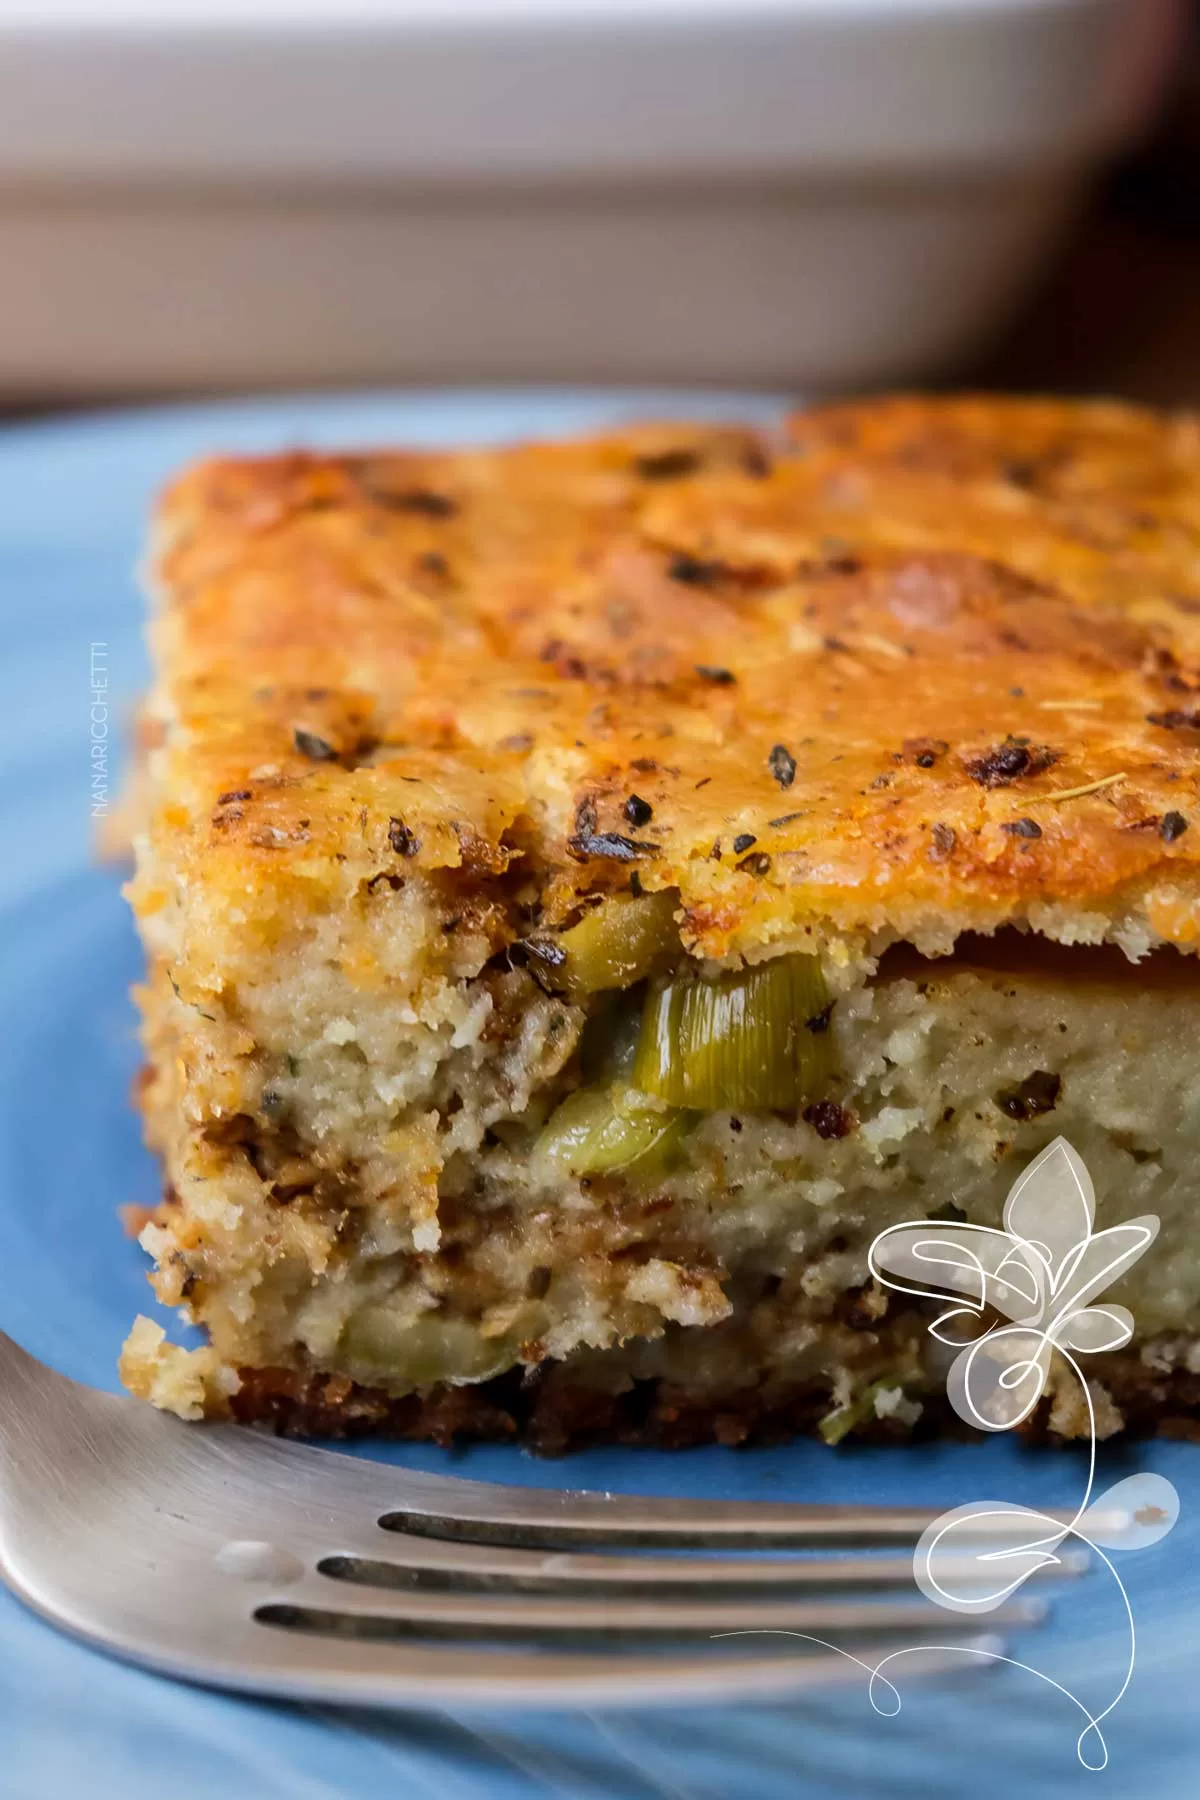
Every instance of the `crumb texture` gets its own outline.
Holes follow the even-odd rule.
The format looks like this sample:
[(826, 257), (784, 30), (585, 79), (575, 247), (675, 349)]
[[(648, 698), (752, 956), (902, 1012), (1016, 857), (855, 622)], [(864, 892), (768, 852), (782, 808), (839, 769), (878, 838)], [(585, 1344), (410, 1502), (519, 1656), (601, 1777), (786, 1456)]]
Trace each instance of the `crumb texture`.
[[(835, 1073), (829, 1098), (802, 1114), (716, 1112), (694, 1119), (673, 1166), (644, 1184), (620, 1173), (573, 1179), (537, 1155), (536, 1134), (548, 1101), (527, 1105), (528, 1082), (501, 1119), (485, 1045), (458, 1072), (461, 1104), (426, 1095), (414, 1120), (400, 1107), (381, 1150), (375, 1115), (347, 1104), (341, 1129), (290, 1155), (279, 1144), (279, 1113), (181, 1129), (175, 1097), (153, 1114), (176, 1184), (140, 1240), (157, 1260), (156, 1292), (206, 1323), (221, 1368), (338, 1381), (376, 1396), (361, 1417), (416, 1420), (422, 1412), (380, 1413), (378, 1400), (561, 1366), (606, 1384), (658, 1383), (693, 1419), (731, 1404), (777, 1422), (803, 1401), (818, 1416), (856, 1407), (848, 1428), (870, 1423), (879, 1388), (896, 1392), (891, 1423), (911, 1422), (941, 1381), (924, 1310), (904, 1307), (869, 1282), (868, 1247), (881, 1228), (949, 1206), (973, 1224), (997, 1227), (1015, 1174), (1060, 1132), (1083, 1154), (1097, 1188), (1097, 1230), (1152, 1210), (1162, 1220), (1158, 1243), (1107, 1296), (1132, 1308), (1142, 1343), (1169, 1343), (1178, 1363), (1200, 1317), (1200, 1261), (1194, 1233), (1196, 1145), (1200, 1142), (1200, 1073), (1176, 1048), (1200, 1033), (1200, 970), (1165, 951), (1137, 971), (1117, 952), (1058, 951), (1039, 968), (1012, 942), (941, 964), (900, 955), (834, 1010)], [(142, 1357), (161, 1393), (175, 1373), (157, 1336)], [(306, 1118), (303, 1063), (288, 1093), (293, 1120)], [(360, 1093), (363, 1059), (343, 1051), (351, 1097)], [(1072, 1436), (1069, 1392), (1057, 1401), (1054, 1430)], [(578, 1077), (568, 1059), (549, 1089), (560, 1093)], [(327, 1093), (336, 1072), (319, 1057), (314, 1078)], [(238, 1406), (252, 1411), (263, 1385), (252, 1382)]]

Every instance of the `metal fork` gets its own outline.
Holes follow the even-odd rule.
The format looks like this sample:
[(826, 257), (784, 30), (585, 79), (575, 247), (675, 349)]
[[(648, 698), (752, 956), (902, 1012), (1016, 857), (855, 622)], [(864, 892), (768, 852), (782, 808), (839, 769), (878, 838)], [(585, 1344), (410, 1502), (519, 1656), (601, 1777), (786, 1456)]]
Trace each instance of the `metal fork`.
[[(106, 1652), (175, 1677), (233, 1689), (301, 1699), (396, 1705), (595, 1706), (778, 1695), (863, 1675), (888, 1650), (905, 1652), (888, 1673), (926, 1675), (979, 1660), (954, 1651), (1000, 1649), (994, 1630), (932, 1607), (913, 1590), (910, 1547), (933, 1514), (922, 1510), (660, 1499), (510, 1487), (432, 1476), (273, 1439), (238, 1426), (192, 1427), (132, 1399), (92, 1391), (50, 1371), (0, 1334), (0, 1570), (16, 1594), (54, 1624)], [(989, 1615), (989, 1626), (1035, 1624), (1045, 1607), (1022, 1598)], [(1079, 1574), (1085, 1559), (1066, 1553), (1054, 1572)]]

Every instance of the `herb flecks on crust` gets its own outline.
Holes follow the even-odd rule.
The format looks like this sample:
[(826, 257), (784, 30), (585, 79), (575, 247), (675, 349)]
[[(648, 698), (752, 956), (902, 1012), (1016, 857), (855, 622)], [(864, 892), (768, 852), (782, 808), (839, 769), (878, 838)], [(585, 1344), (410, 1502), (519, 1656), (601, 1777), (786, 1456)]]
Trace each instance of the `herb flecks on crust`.
[[(1200, 783), (1200, 608), (1197, 425), (1127, 408), (1009, 400), (895, 400), (797, 414), (781, 438), (728, 428), (656, 427), (587, 442), (482, 452), (304, 456), (204, 464), (166, 495), (157, 577), (171, 597), (167, 760), (206, 809), (160, 817), (157, 841), (181, 874), (201, 869), (206, 894), (244, 890), (247, 859), (257, 872), (250, 902), (277, 916), (312, 898), (314, 878), (354, 889), (387, 868), (376, 848), (401, 819), (424, 872), (521, 867), (561, 912), (626, 867), (653, 889), (678, 889), (691, 952), (724, 961), (802, 938), (817, 947), (888, 937), (949, 942), (958, 930), (1016, 922), (1069, 937), (1079, 919), (1126, 944), (1195, 943), (1200, 933), (1200, 837), (1174, 823), (1192, 817)], [(255, 796), (225, 813), (219, 834), (205, 824), (219, 795)], [(596, 823), (575, 822), (575, 794), (596, 793)], [(453, 571), (453, 590), (428, 587), (433, 565)], [(750, 837), (757, 853), (709, 854)]]

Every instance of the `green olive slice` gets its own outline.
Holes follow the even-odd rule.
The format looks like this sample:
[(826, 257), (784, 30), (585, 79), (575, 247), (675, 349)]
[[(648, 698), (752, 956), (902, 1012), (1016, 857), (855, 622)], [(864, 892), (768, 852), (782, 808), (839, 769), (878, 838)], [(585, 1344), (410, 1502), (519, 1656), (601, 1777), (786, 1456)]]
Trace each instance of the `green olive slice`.
[(817, 958), (795, 953), (711, 980), (685, 974), (652, 989), (647, 997), (632, 1076), (634, 1086), (675, 1106), (711, 1111), (726, 1108), (752, 1110), (780, 1109), (794, 1106), (820, 1092), (830, 1070), (829, 997)]
[(645, 978), (679, 950), (679, 937), (674, 918), (679, 896), (673, 890), (641, 895), (609, 895), (585, 913), (578, 923), (561, 933), (528, 940), (525, 947), (543, 985), (575, 1002), (597, 992), (628, 987)]
[(520, 1338), (537, 1335), (532, 1328), (485, 1338), (474, 1321), (433, 1313), (405, 1322), (384, 1304), (361, 1307), (346, 1324), (338, 1347), (355, 1378), (397, 1391), (422, 1390), (440, 1382), (469, 1383), (483, 1381), (503, 1372), (519, 1359)]
[(667, 1171), (690, 1123), (682, 1113), (649, 1107), (627, 1088), (594, 1086), (578, 1090), (561, 1103), (540, 1134), (534, 1154), (564, 1173), (577, 1177), (616, 1172), (642, 1179), (655, 1179)]

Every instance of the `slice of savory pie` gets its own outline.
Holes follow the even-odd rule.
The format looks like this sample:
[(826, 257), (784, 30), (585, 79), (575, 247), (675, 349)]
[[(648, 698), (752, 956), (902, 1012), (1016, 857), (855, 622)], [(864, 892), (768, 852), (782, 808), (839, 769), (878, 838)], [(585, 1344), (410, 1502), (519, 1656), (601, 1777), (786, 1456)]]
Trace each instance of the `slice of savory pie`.
[[(131, 1389), (185, 1416), (229, 1414), (294, 1430), (518, 1434), (547, 1449), (592, 1437), (671, 1443), (806, 1428), (896, 1433), (945, 1419), (943, 1351), (927, 1336), (930, 1308), (871, 1282), (867, 1248), (887, 1224), (928, 1215), (996, 1225), (1014, 1175), (1058, 1133), (1088, 1162), (1098, 1192), (1097, 1227), (1156, 1211), (1159, 1241), (1114, 1290), (1137, 1320), (1131, 1347), (1089, 1360), (1099, 1428), (1185, 1426), (1200, 1420), (1200, 962), (1200, 425), (1113, 406), (903, 398), (801, 414), (778, 433), (652, 426), (589, 441), (454, 454), (399, 452), (212, 462), (183, 475), (158, 512), (146, 813), (131, 896), (146, 947), (144, 1116), (169, 1186), (142, 1234), (158, 1296), (207, 1330), (208, 1347), (184, 1351), (140, 1320), (121, 1363)], [(1071, 1436), (1087, 1421), (1078, 1387), (1053, 1371), (1035, 1426)]]

